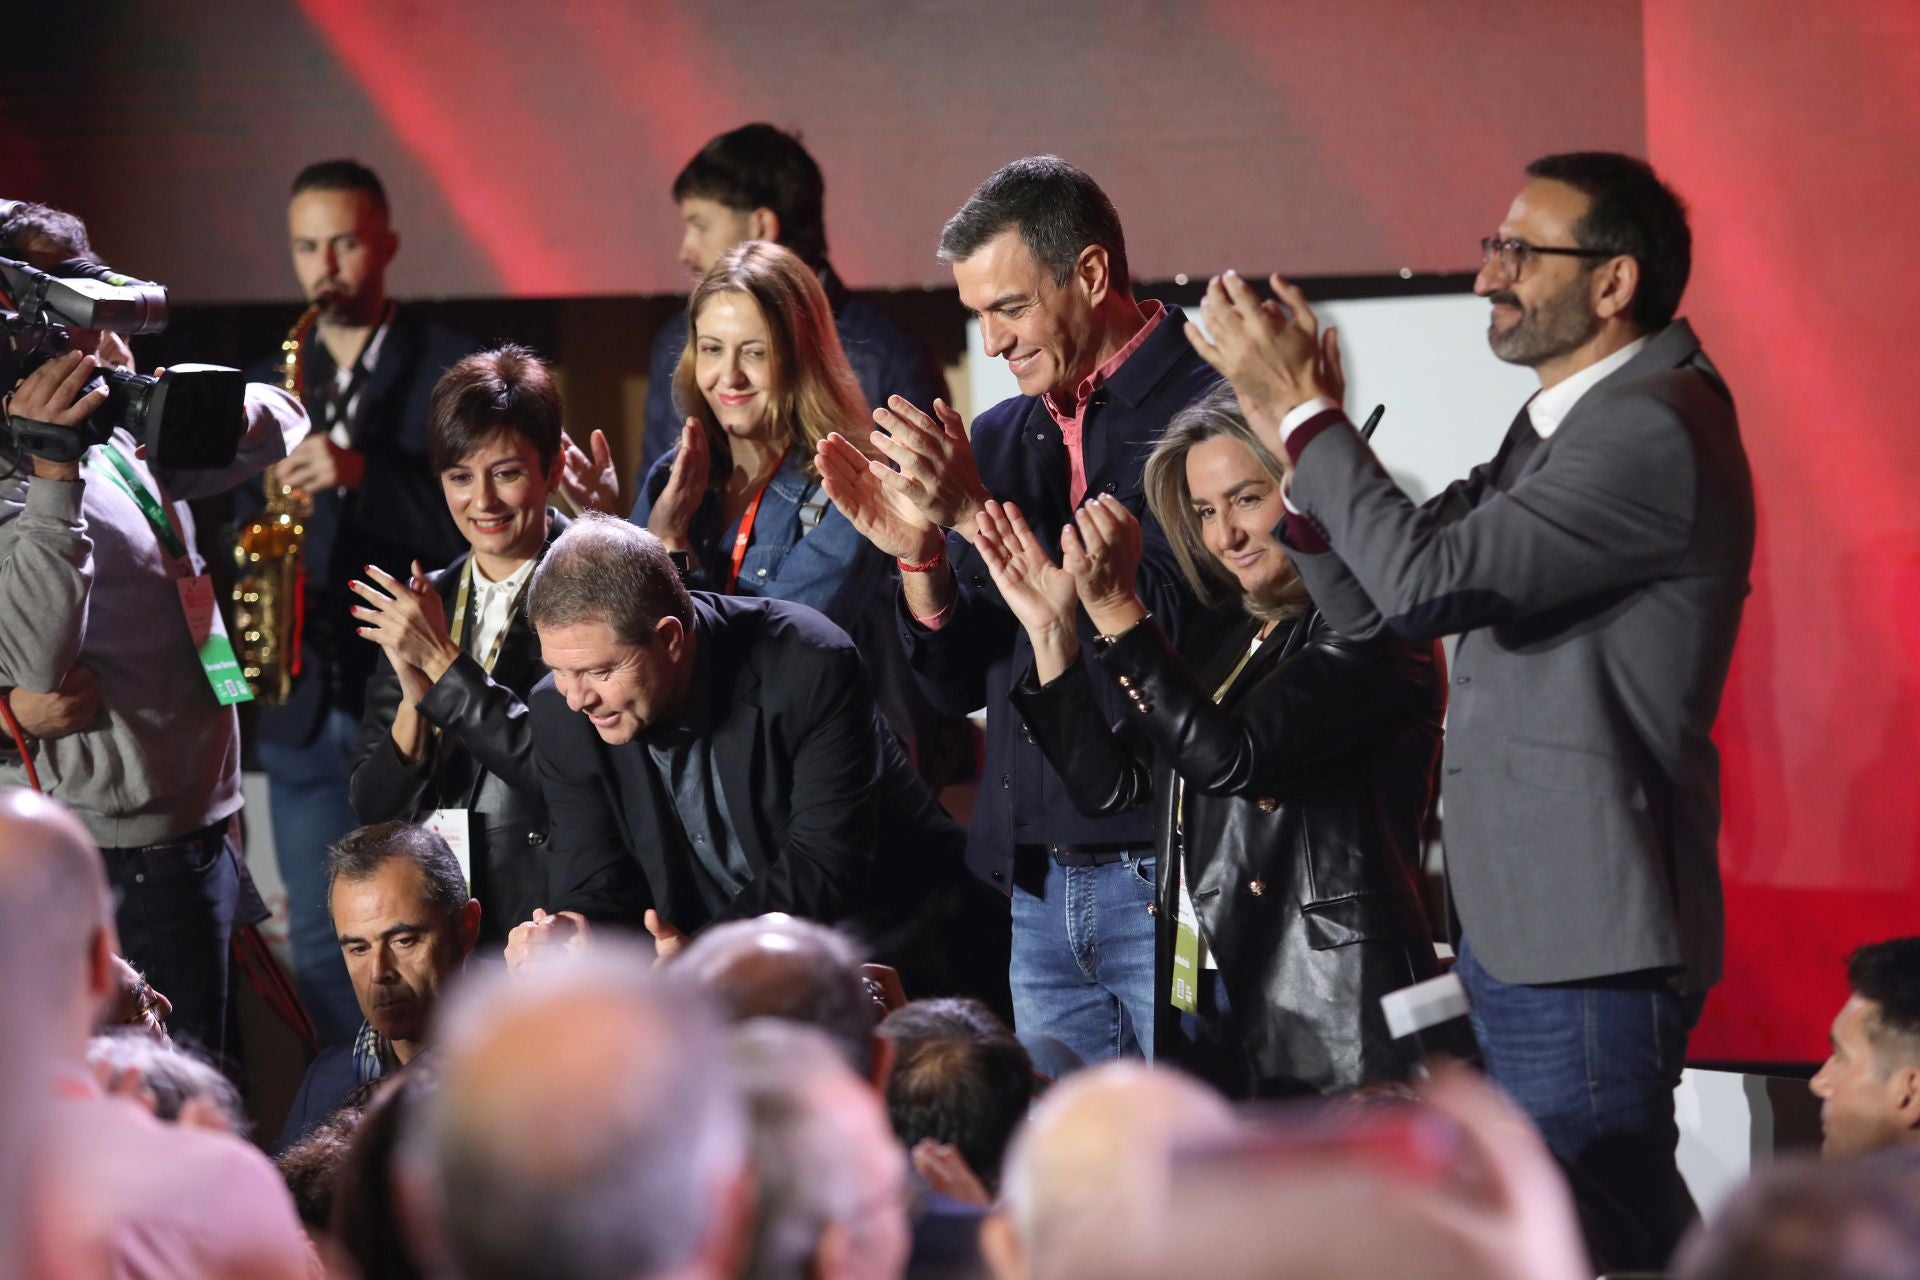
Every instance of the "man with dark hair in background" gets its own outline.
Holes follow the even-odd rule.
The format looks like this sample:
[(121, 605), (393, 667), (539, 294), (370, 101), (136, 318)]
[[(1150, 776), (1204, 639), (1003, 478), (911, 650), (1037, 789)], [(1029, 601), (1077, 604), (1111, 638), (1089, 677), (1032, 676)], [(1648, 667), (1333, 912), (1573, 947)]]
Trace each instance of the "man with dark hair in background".
[[(888, 395), (899, 394), (920, 405), (946, 395), (945, 377), (929, 346), (874, 303), (850, 293), (830, 264), (824, 220), (824, 181), (818, 165), (797, 136), (765, 123), (752, 123), (712, 138), (677, 174), (671, 190), (684, 226), (679, 258), (696, 282), (729, 249), (748, 239), (768, 240), (788, 248), (818, 274), (833, 312), (841, 343), (870, 406), (880, 406)], [(687, 339), (687, 316), (677, 311), (656, 334), (650, 364), (641, 478), (679, 437), (686, 412), (673, 404), (673, 374)]]
[(1693, 1208), (1676, 1166), (1673, 1092), (1707, 991), (1721, 976), (1723, 925), (1718, 859), (1719, 765), (1711, 735), (1748, 585), (1755, 529), (1752, 486), (1730, 393), (1687, 322), (1674, 318), (1691, 269), (1691, 237), (1684, 205), (1643, 160), (1609, 152), (1542, 157), (1484, 250), (1475, 291), (1492, 303), (1488, 342), (1498, 358), (1534, 369), (1540, 382), (1493, 459), (1422, 506), (1400, 490), (1341, 411), (1338, 351), (1297, 289), (1273, 277), (1285, 309), (1261, 301), (1232, 273), (1211, 283), (1193, 342), (1231, 381), (1252, 426), (1293, 464), (1284, 537), (1315, 602), (1339, 631), (1359, 639), (1388, 628), (1415, 640), (1458, 633), (1443, 777), (1447, 873), (1460, 928), (1457, 965), (1489, 1074), (1525, 1108), (1602, 1212), (1595, 1250), (1609, 1266), (1663, 1267)]
[(1820, 1099), (1824, 1152), (1829, 1156), (1851, 1156), (1886, 1147), (1920, 1145), (1920, 937), (1908, 937), (1862, 946), (1848, 958), (1849, 998), (1836, 1015), (1830, 1029), (1830, 1056), (1810, 1082), (1810, 1090)]
[[(1183, 339), (1180, 310), (1135, 298), (1121, 222), (1111, 201), (1090, 176), (1055, 156), (1018, 159), (990, 176), (947, 223), (939, 246), (965, 305), (979, 317), (986, 353), (1006, 359), (1022, 393), (980, 414), (969, 433), (945, 401), (914, 403), (896, 395), (877, 415), (872, 447), (900, 469), (872, 468), (853, 443), (835, 435), (822, 444), (819, 464), (831, 498), (902, 570), (901, 627), (910, 662), (936, 708), (952, 715), (987, 706), (986, 758), (969, 834), (967, 863), (988, 886), (1012, 896), (1011, 980), (1016, 1029), (1024, 1036), (1052, 1036), (1087, 1062), (1152, 1050), (1155, 965), (1153, 819), (1151, 808), (1099, 819), (1081, 814), (1012, 708), (1008, 692), (1033, 664), (1030, 641), (997, 593), (973, 543), (977, 519), (989, 497), (1016, 504), (1057, 562), (1062, 528), (1085, 499), (1117, 499), (1140, 519), (1146, 541), (1138, 591), (1159, 623), (1176, 634), (1194, 605), (1164, 534), (1145, 507), (1141, 474), (1147, 455), (1174, 415), (1219, 382)], [(1126, 699), (1104, 682), (1095, 692), (1114, 723), (1127, 716)], [(1082, 616), (1086, 646), (1097, 639)]]
[(893, 1046), (893, 1064), (886, 1083), (886, 1100), (894, 1130), (924, 1176), (933, 1173), (923, 1165), (938, 1148), (952, 1148), (989, 1195), (997, 1191), (1006, 1147), (1027, 1113), (1033, 1097), (1035, 1080), (1029, 1055), (1009, 1029), (980, 1002), (962, 997), (916, 1000), (892, 1012), (880, 1024), (879, 1035)]
[[(217, 623), (211, 582), (195, 546), (193, 514), (184, 500), (223, 493), (281, 457), (306, 431), (305, 415), (284, 391), (255, 383), (246, 388), (245, 430), (233, 463), (217, 470), (157, 470), (124, 426), (73, 462), (30, 457), (0, 447), (0, 690), (26, 738), (28, 758), (0, 731), (0, 785), (25, 785), (30, 764), (44, 787), (78, 816), (103, 851), (125, 956), (171, 998), (174, 1034), (224, 1065), (228, 1050), (229, 939), (234, 928), (264, 920), (266, 911), (245, 875), (232, 826), (242, 804), (238, 720), (200, 658), (198, 626)], [(76, 430), (107, 400), (104, 385), (86, 389), (99, 365), (131, 366), (131, 353), (117, 335), (74, 329), (70, 348), (8, 388), (11, 415)], [(72, 258), (93, 259), (84, 224), (70, 213), (19, 203), (0, 222), (0, 253), (46, 271)]]
[(353, 1092), (410, 1064), (425, 1048), (425, 1038), (441, 991), (465, 966), (478, 936), (482, 905), (472, 898), (454, 852), (440, 835), (414, 823), (388, 822), (357, 829), (330, 848), (326, 869), (330, 912), (363, 1021), (351, 1044), (326, 1047), (307, 1069), (282, 1133), (279, 1150), (286, 1150), (338, 1109)]
[[(312, 507), (304, 522), (305, 594), (298, 675), (285, 705), (261, 708), (256, 729), (259, 760), (268, 776), (274, 847), (288, 898), (289, 936), (300, 993), (323, 1044), (344, 1043), (359, 1019), (328, 919), (324, 871), (327, 844), (358, 825), (347, 795), (366, 691), (379, 651), (356, 638), (348, 608), (356, 602), (347, 584), (368, 565), (441, 567), (465, 549), (427, 460), (427, 423), (431, 390), (445, 369), (476, 349), (476, 344), (389, 298), (385, 274), (399, 248), (381, 179), (365, 166), (344, 158), (309, 165), (294, 180), (288, 215), (292, 262), (307, 304), (324, 304), (300, 348), (305, 404), (314, 428), (276, 471), (276, 480), (305, 494)], [(280, 369), (262, 366), (254, 375), (278, 382)]]

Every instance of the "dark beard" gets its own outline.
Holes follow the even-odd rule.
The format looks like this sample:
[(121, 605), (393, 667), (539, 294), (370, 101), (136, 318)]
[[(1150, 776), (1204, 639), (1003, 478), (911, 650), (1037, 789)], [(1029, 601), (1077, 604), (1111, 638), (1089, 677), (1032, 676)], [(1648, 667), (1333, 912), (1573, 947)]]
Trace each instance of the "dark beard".
[[(1588, 304), (1588, 276), (1581, 272), (1559, 292), (1550, 296), (1532, 310), (1522, 310), (1520, 320), (1502, 334), (1489, 325), (1488, 341), (1495, 355), (1503, 361), (1528, 367), (1536, 367), (1575, 350), (1593, 336), (1600, 322)], [(1509, 292), (1503, 291), (1489, 296), (1491, 300), (1515, 305), (1519, 300)]]

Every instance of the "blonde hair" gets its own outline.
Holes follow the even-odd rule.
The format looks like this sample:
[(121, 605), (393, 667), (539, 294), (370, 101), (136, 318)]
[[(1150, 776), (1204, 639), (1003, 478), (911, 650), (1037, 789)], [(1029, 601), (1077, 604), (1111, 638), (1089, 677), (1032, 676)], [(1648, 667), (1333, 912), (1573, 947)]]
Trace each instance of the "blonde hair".
[(809, 478), (818, 480), (814, 449), (829, 433), (841, 430), (865, 439), (868, 416), (866, 400), (844, 355), (827, 298), (814, 271), (788, 249), (770, 242), (749, 239), (724, 254), (698, 283), (688, 302), (688, 340), (674, 375), (674, 393), (684, 413), (698, 418), (708, 435), (711, 459), (710, 486), (719, 487), (731, 471), (728, 439), (698, 386), (695, 368), (699, 316), (706, 303), (719, 293), (743, 293), (757, 305), (770, 335), (772, 384), (767, 410), (774, 431), (802, 453), (801, 461)]
[(1247, 614), (1266, 621), (1284, 620), (1305, 613), (1312, 603), (1296, 571), (1289, 566), (1289, 575), (1270, 598), (1258, 599), (1242, 591), (1237, 581), (1205, 545), (1187, 479), (1186, 456), (1197, 445), (1223, 436), (1241, 443), (1278, 487), (1284, 482), (1285, 470), (1248, 425), (1231, 387), (1223, 383), (1176, 415), (1150, 454), (1144, 466), (1144, 486), (1148, 506), (1168, 538), (1178, 564), (1201, 603), (1210, 607), (1231, 594), (1239, 595)]

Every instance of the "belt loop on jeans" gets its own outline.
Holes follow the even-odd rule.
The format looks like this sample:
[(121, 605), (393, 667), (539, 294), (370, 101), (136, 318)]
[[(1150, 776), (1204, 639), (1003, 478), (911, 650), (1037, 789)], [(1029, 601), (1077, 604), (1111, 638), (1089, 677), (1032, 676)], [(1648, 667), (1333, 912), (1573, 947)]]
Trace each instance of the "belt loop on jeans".
[(1117, 863), (1140, 852), (1127, 845), (1086, 844), (1082, 845), (1042, 845), (1018, 846), (1050, 857), (1053, 862), (1062, 867), (1090, 867)]

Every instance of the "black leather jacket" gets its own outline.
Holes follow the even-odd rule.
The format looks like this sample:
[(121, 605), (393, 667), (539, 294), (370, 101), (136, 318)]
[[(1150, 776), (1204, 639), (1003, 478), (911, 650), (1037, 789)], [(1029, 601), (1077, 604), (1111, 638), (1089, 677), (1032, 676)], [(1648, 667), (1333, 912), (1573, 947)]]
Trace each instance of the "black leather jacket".
[[(419, 702), (423, 719), (440, 729), (420, 766), (407, 765), (394, 746), (389, 732), (401, 698), (398, 678), (383, 652), (367, 690), (362, 729), (349, 786), (349, 801), (361, 823), (425, 820), (435, 809), (465, 807), (475, 812), (482, 846), (475, 850), (472, 891), (482, 906), (481, 945), (503, 944), (508, 931), (546, 901), (547, 810), (533, 762), (532, 734), (525, 697), (547, 673), (534, 634), (521, 609), (510, 621), (491, 678), (474, 657), (463, 653)], [(467, 557), (463, 556), (431, 578), (451, 618), (459, 579)], [(551, 512), (548, 546), (568, 522), (563, 515)]]
[[(1217, 707), (1211, 698), (1260, 626), (1233, 603), (1216, 609), (1190, 631), (1191, 668), (1150, 619), (1098, 652), (1096, 664), (1121, 687), (1134, 714), (1110, 730), (1093, 699), (1093, 675), (1084, 661), (1041, 689), (1031, 667), (1014, 689), (1014, 704), (1079, 805), (1096, 814), (1153, 805), (1159, 846), (1156, 992), (1168, 991), (1176, 917), (1175, 844), (1184, 845), (1188, 886), (1204, 939), (1217, 961), (1245, 1058), (1223, 1074), (1215, 1064), (1191, 1063), (1233, 1094), (1326, 1091), (1404, 1076), (1418, 1055), (1388, 1036), (1378, 997), (1438, 971), (1415, 879), (1421, 827), (1435, 787), (1446, 688), (1436, 648), (1391, 637), (1360, 643), (1337, 635), (1315, 614), (1281, 624), (1250, 660)], [(1156, 1042), (1178, 1060), (1180, 1043), (1169, 1035), (1178, 1013), (1162, 998)], [(1183, 838), (1175, 834), (1176, 770), (1185, 780)]]

